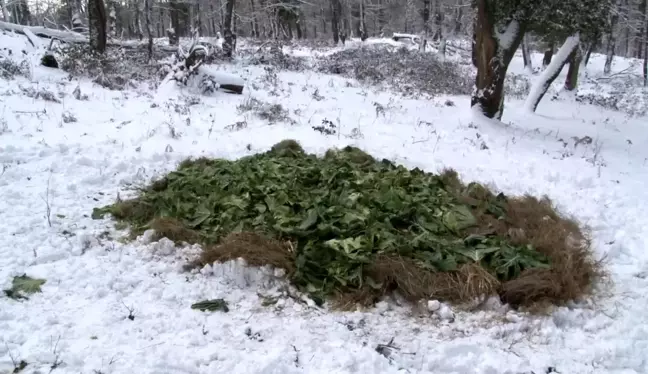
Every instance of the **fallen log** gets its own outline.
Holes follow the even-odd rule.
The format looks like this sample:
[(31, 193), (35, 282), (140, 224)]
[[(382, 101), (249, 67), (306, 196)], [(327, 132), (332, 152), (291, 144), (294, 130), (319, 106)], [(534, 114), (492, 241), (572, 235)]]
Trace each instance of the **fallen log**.
[[(27, 26), (6, 22), (0, 21), (0, 29), (18, 34), (27, 36), (31, 43), (34, 44), (28, 32), (40, 38), (52, 39), (56, 39), (68, 44), (89, 44), (89, 39), (86, 35), (72, 31), (65, 31), (39, 26)], [(148, 46), (146, 42), (134, 41), (109, 40), (107, 43), (108, 46), (119, 47), (127, 49), (146, 49)], [(154, 45), (154, 48), (159, 51), (173, 53), (177, 52), (177, 47), (173, 46)]]

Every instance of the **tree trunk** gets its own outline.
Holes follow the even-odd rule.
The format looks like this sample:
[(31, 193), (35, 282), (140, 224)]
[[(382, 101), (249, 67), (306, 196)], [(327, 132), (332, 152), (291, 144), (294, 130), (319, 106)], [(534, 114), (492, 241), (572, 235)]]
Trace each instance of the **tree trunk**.
[(301, 25), (301, 17), (297, 19), (295, 23), (295, 28), (297, 36), (298, 39), (300, 40), (304, 37), (303, 32)]
[(103, 0), (88, 0), (89, 22), (89, 34), (90, 44), (93, 49), (98, 52), (101, 53), (105, 52), (107, 41), (107, 32), (106, 27), (107, 19), (105, 6)]
[(210, 1), (210, 6), (211, 20), (210, 24), (212, 29), (212, 35), (216, 36), (215, 35), (217, 34), (218, 30), (216, 23), (214, 13), (215, 15), (214, 5), (214, 1)]
[(488, 0), (477, 0), (477, 10), (475, 22), (475, 58), (477, 65), (476, 87), (471, 100), (471, 107), (478, 106), (486, 117), (491, 118), (501, 119), (504, 107), (504, 81), (509, 64), (522, 39), (525, 32), (524, 27), (514, 20), (506, 26), (504, 33), (510, 36), (506, 44), (501, 44), (495, 34), (495, 19), (488, 6)]
[(361, 41), (365, 41), (368, 37), (366, 23), (365, 6), (364, 1), (366, 0), (360, 0), (360, 31), (359, 29)]
[[(636, 51), (636, 57), (641, 58), (643, 54), (643, 49), (644, 44), (645, 44), (643, 40), (646, 33), (646, 28), (648, 27), (643, 21), (637, 32), (636, 38), (637, 42)], [(647, 0), (642, 0), (639, 7), (639, 12), (641, 15), (645, 15), (647, 10)]]
[(386, 23), (385, 10), (383, 0), (378, 0), (378, 10), (377, 14), (378, 28), (378, 34), (379, 36), (383, 34)]
[(535, 112), (541, 100), (550, 86), (560, 73), (572, 53), (578, 46), (580, 39), (579, 35), (577, 32), (576, 34), (567, 38), (548, 66), (534, 82), (530, 90), (529, 95), (526, 100), (525, 106), (528, 111)]
[(235, 49), (235, 37), (236, 37), (232, 31), (233, 12), (235, 0), (226, 0), (225, 18), (223, 26), (224, 38), (223, 49), (225, 56), (231, 58)]
[(2, 9), (3, 18), (4, 22), (10, 22), (9, 12), (8, 11), (5, 0), (0, 0), (0, 6)]
[(457, 0), (455, 17), (454, 24), (454, 31), (455, 35), (459, 35), (461, 32), (462, 25), (463, 11), (463, 7), (461, 3), (461, 0)]
[(608, 33), (608, 38), (606, 48), (606, 58), (604, 68), (604, 74), (608, 75), (611, 71), (611, 67), (615, 52), (616, 43), (616, 39), (615, 28), (618, 21), (618, 12), (620, 9), (620, 0), (617, 0), (615, 9), (612, 10), (612, 14), (610, 18), (610, 23)]
[(533, 72), (533, 67), (528, 42), (528, 36), (524, 35), (521, 45), (522, 47), (522, 52), (525, 70), (530, 74), (534, 73)]
[(332, 30), (334, 43), (337, 45), (340, 39), (340, 27), (341, 5), (340, 0), (331, 0), (331, 13), (332, 11), (331, 22)]
[(146, 29), (148, 40), (148, 60), (150, 64), (153, 58), (153, 31), (151, 19), (151, 15), (152, 11), (151, 2), (153, 0), (144, 0), (144, 13)]
[(550, 42), (546, 50), (545, 51), (543, 58), (543, 68), (545, 68), (551, 63), (555, 47), (553, 40), (552, 42)]
[(169, 38), (169, 45), (178, 45), (179, 41), (180, 24), (179, 13), (179, 6), (177, 0), (170, 0), (169, 3), (169, 13), (171, 21), (171, 28), (167, 31)]
[[(644, 41), (644, 51), (643, 70), (644, 86), (648, 88), (648, 39), (647, 37)], [(648, 8), (644, 6), (644, 26), (648, 31)]]
[(421, 12), (423, 24), (423, 29), (424, 37), (419, 48), (421, 51), (425, 51), (427, 46), (430, 32), (429, 22), (431, 9), (431, 0), (423, 0), (423, 8)]
[(327, 25), (324, 8), (322, 5), (320, 8), (320, 14), (322, 25), (322, 31), (325, 35), (327, 32)]
[(435, 0), (434, 5), (434, 21), (435, 31), (433, 36), (433, 40), (438, 42), (442, 40), (443, 36), (443, 15), (441, 5), (441, 0)]
[(117, 26), (117, 17), (116, 6), (114, 0), (107, 0), (108, 16), (108, 23), (107, 28), (108, 32), (108, 36), (112, 39), (116, 38), (117, 32), (116, 28)]
[(253, 37), (258, 38), (259, 36), (259, 30), (258, 25), (257, 16), (255, 8), (255, 4), (254, 0), (250, 0), (250, 7), (252, 15), (252, 33)]
[(597, 48), (598, 44), (600, 41), (600, 36), (598, 33), (591, 43), (589, 43), (586, 53), (583, 60), (583, 65), (584, 67), (588, 65), (591, 55), (593, 52), (595, 48)]
[(579, 71), (581, 65), (582, 55), (581, 50), (578, 45), (571, 53), (569, 57), (569, 63), (568, 70), (564, 86), (567, 91), (575, 91), (578, 85)]

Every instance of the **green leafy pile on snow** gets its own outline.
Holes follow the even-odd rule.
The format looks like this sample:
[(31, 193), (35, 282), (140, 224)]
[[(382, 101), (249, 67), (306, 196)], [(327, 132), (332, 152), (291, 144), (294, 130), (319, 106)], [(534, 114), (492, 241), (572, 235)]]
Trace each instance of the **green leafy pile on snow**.
[(107, 213), (129, 224), (134, 234), (139, 234), (162, 221), (173, 222), (178, 226), (166, 230), (170, 239), (203, 244), (205, 248), (219, 245), (229, 234), (252, 232), (292, 244), (290, 279), (300, 288), (321, 300), (332, 294), (368, 289), (385, 289), (385, 279), (375, 279), (368, 270), (377, 258), (405, 258), (409, 263), (430, 274), (458, 272), (462, 267), (478, 265), (500, 283), (515, 279), (528, 269), (550, 268), (550, 260), (527, 242), (517, 242), (489, 227), (490, 223), (505, 220), (508, 198), (502, 194), (494, 195), (478, 184), (461, 185), (447, 173), (438, 175), (396, 165), (388, 160), (377, 160), (355, 147), (329, 151), (322, 157), (306, 154), (296, 142), (287, 139), (266, 152), (235, 160), (199, 158), (182, 162), (176, 170), (141, 190), (136, 198), (94, 210), (93, 217), (98, 219)]

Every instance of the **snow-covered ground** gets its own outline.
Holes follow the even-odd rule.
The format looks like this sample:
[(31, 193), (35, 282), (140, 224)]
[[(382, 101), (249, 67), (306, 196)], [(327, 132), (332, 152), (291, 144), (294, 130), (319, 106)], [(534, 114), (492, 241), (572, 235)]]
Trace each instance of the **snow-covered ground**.
[[(348, 79), (312, 73), (279, 73), (276, 80), (260, 67), (222, 67), (246, 80), (244, 95), (221, 93), (199, 99), (174, 87), (155, 93), (144, 86), (124, 91), (111, 91), (32, 63), (33, 75), (0, 82), (0, 289), (10, 288), (12, 277), (23, 274), (47, 280), (41, 291), (22, 303), (0, 295), (0, 373), (12, 373), (15, 361), (28, 363), (21, 373), (251, 373), (549, 373), (648, 373), (648, 252), (645, 239), (648, 235), (648, 143), (647, 118), (634, 118), (593, 106), (545, 99), (534, 116), (523, 111), (523, 101), (507, 101), (503, 124), (474, 119), (467, 97), (441, 97), (430, 100), (402, 99), (390, 92), (377, 92)], [(453, 319), (445, 305), (437, 316), (415, 317), (407, 307), (382, 302), (375, 310), (343, 313), (316, 309), (285, 297), (272, 306), (262, 306), (264, 297), (278, 294), (284, 285), (269, 275), (234, 264), (219, 265), (194, 275), (180, 269), (195, 248), (171, 249), (166, 242), (150, 243), (144, 238), (126, 245), (110, 220), (91, 220), (92, 209), (129, 194), (126, 188), (171, 170), (185, 157), (202, 155), (232, 159), (259, 152), (286, 138), (298, 139), (308, 152), (322, 153), (331, 146), (356, 145), (374, 155), (431, 171), (453, 166), (465, 180), (481, 180), (508, 194), (547, 194), (565, 211), (591, 227), (596, 255), (605, 258), (614, 284), (594, 299), (558, 309), (543, 317), (525, 315), (494, 304), (485, 310), (466, 312), (455, 309)], [(239, 113), (237, 106), (254, 102), (281, 103), (289, 118), (270, 125), (250, 111)], [(230, 312), (205, 313), (189, 308), (193, 302), (222, 297), (229, 303)], [(20, 38), (0, 35), (0, 47), (11, 46), (18, 53), (31, 47)], [(329, 137), (311, 129), (326, 119), (334, 122), (339, 132)], [(51, 91), (59, 103), (29, 96), (28, 88)], [(394, 340), (388, 356), (378, 353), (376, 347)], [(78, 88), (89, 100), (77, 100), (72, 93)], [(594, 62), (591, 69), (603, 69), (600, 61)], [(512, 69), (523, 70), (516, 59)], [(621, 61), (615, 71), (628, 65)]]

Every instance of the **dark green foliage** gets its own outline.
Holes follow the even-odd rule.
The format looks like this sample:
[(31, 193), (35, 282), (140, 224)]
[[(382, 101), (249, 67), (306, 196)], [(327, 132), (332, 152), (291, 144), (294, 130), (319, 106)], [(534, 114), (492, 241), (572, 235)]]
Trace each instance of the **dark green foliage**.
[(587, 35), (592, 34), (599, 30), (605, 29), (612, 6), (611, 0), (544, 0), (540, 1), (534, 0), (485, 0), (490, 14), (496, 25), (505, 25), (515, 20), (522, 25), (524, 30), (532, 31), (542, 35), (551, 35), (558, 39), (562, 39), (578, 31)]
[[(514, 246), (506, 238), (478, 228), (479, 223), (475, 213), (492, 216), (495, 221), (504, 215), (507, 199), (504, 195), (495, 196), (477, 183), (470, 184), (462, 192), (449, 178), (397, 165), (386, 159), (378, 161), (358, 148), (351, 147), (328, 151), (322, 159), (305, 153), (296, 142), (289, 140), (280, 143), (267, 152), (232, 161), (204, 158), (183, 162), (178, 169), (142, 191), (136, 199), (95, 210), (93, 217), (98, 218), (107, 212), (128, 222), (136, 233), (150, 228), (154, 218), (174, 218), (199, 234), (202, 244), (215, 244), (232, 232), (257, 232), (295, 243), (296, 255), (295, 271), (291, 276), (297, 286), (321, 299), (332, 292), (361, 288), (366, 285), (381, 287), (366, 275), (365, 268), (378, 254), (399, 255), (414, 259), (422, 268), (441, 272), (457, 270), (462, 264), (478, 263), (499, 280), (506, 281), (517, 277), (526, 268), (548, 267), (548, 259), (529, 246)], [(460, 193), (465, 194), (465, 202), (459, 202)]]
[(21, 276), (17, 276), (13, 278), (12, 285), (10, 289), (3, 290), (6, 296), (13, 299), (28, 299), (27, 294), (32, 294), (36, 293), (41, 292), (41, 287), (46, 281), (42, 279), (35, 279), (30, 277), (25, 274)]
[(227, 302), (223, 299), (214, 299), (212, 300), (206, 300), (192, 304), (191, 308), (202, 311), (221, 311), (226, 313), (230, 311)]

